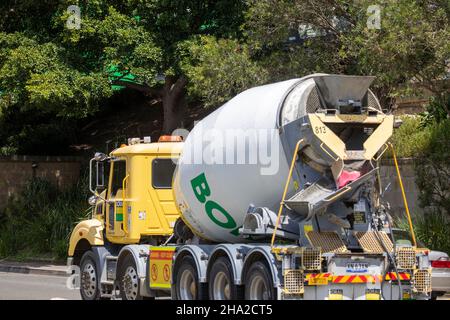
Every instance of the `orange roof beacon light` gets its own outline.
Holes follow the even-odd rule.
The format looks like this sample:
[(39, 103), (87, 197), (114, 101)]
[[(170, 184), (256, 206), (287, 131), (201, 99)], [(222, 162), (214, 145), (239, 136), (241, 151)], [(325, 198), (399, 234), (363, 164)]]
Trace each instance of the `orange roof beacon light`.
[(162, 137), (161, 135), (158, 141), (159, 142), (182, 142), (182, 137), (180, 136), (163, 135)]

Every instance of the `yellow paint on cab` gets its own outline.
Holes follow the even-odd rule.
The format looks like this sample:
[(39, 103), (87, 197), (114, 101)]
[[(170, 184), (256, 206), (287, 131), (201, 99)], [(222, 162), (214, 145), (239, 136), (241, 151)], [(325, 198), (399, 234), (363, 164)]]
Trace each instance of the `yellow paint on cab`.
[(100, 246), (104, 244), (103, 233), (103, 225), (101, 221), (97, 219), (91, 219), (85, 220), (77, 224), (72, 232), (69, 243), (69, 247), (68, 254), (71, 258), (74, 254), (76, 246), (81, 239), (85, 239), (89, 242), (91, 246)]
[[(172, 188), (160, 189), (154, 188), (152, 184), (152, 160), (157, 159), (169, 159), (174, 158), (178, 159), (183, 146), (183, 142), (158, 142), (156, 143), (145, 143), (126, 146), (113, 150), (110, 155), (114, 159), (111, 163), (107, 190), (101, 193), (102, 198), (106, 197), (107, 201), (98, 200), (96, 205), (93, 209), (93, 219), (82, 221), (75, 227), (71, 235), (68, 256), (73, 256), (77, 243), (82, 239), (86, 239), (92, 246), (104, 244), (103, 234), (105, 229), (106, 238), (109, 242), (119, 244), (131, 244), (140, 243), (142, 238), (149, 237), (170, 236), (173, 232), (173, 227), (180, 213), (176, 205)], [(111, 188), (113, 180), (113, 168), (116, 161), (126, 161), (126, 175), (120, 179), (120, 188), (111, 195)]]

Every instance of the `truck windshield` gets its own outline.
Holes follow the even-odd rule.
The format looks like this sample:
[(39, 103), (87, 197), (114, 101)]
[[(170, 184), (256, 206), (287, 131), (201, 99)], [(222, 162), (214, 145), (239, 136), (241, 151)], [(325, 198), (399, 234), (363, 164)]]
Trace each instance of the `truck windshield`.
[(158, 189), (168, 189), (172, 188), (172, 180), (174, 172), (176, 165), (174, 161), (177, 159), (167, 158), (165, 159), (159, 158), (152, 160), (152, 184), (153, 188)]

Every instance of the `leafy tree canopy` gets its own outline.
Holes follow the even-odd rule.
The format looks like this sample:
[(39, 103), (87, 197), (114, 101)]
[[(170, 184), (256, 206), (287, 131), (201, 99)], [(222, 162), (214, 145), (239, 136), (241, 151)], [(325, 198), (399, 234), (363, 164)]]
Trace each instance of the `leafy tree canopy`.
[[(450, 23), (450, 7), (448, 1), (422, 0), (386, 0), (373, 2), (368, 0), (351, 1), (339, 0), (293, 0), (251, 0), (246, 15), (244, 29), (254, 53), (276, 79), (286, 79), (313, 72), (339, 73), (373, 75), (378, 77), (375, 85), (383, 97), (392, 97), (398, 94), (400, 88), (412, 80), (418, 81), (436, 94), (448, 90), (448, 82), (439, 82), (447, 72), (450, 55)], [(373, 24), (374, 28), (369, 28), (371, 19), (376, 18), (369, 8), (375, 4), (379, 7), (380, 28)], [(296, 36), (292, 42), (288, 40), (292, 35)]]
[(231, 39), (217, 39), (211, 36), (203, 36), (182, 43), (179, 47), (180, 55), (182, 58), (181, 68), (185, 75), (190, 79), (189, 88), (189, 94), (203, 98), (205, 107), (218, 106), (224, 103), (240, 92), (253, 86), (264, 84), (269, 77), (266, 70), (254, 61), (251, 58), (247, 44), (240, 44), (237, 40)]
[[(79, 119), (95, 113), (103, 102), (113, 95), (110, 73), (112, 69), (125, 75), (132, 73), (136, 80), (135, 84), (127, 81), (124, 85), (141, 91), (152, 98), (159, 98), (163, 100), (165, 119), (169, 124), (164, 131), (170, 131), (179, 125), (181, 113), (185, 108), (184, 91), (187, 81), (181, 69), (178, 49), (179, 43), (198, 35), (211, 35), (219, 37), (237, 37), (240, 33), (244, 5), (243, 1), (145, 0), (111, 1), (103, 0), (46, 0), (38, 1), (3, 1), (0, 6), (0, 123), (15, 113), (35, 111), (52, 117)], [(80, 7), (80, 28), (70, 28), (69, 24), (78, 18), (68, 9), (72, 4)], [(0, 131), (0, 136), (7, 134)]]
[[(164, 132), (170, 132), (180, 124), (187, 106), (186, 91), (190, 98), (200, 98), (205, 106), (217, 106), (246, 88), (263, 83), (283, 80), (317, 72), (374, 75), (378, 77), (375, 87), (386, 106), (397, 96), (412, 88), (425, 87), (439, 99), (447, 101), (448, 81), (444, 81), (447, 75), (450, 56), (450, 6), (447, 0), (380, 0), (375, 2), (367, 0), (237, 0), (233, 1), (165, 0), (78, 0), (10, 1), (0, 3), (0, 114), (0, 123), (12, 113), (33, 111), (59, 118), (79, 119), (95, 113), (106, 99), (114, 95), (113, 87), (123, 86), (138, 90), (147, 96), (162, 100), (164, 113)], [(80, 28), (67, 28), (67, 22), (74, 18), (67, 8), (74, 4), (79, 6), (81, 15)], [(379, 6), (380, 27), (369, 28), (369, 23), (377, 17), (372, 4)], [(111, 73), (125, 76), (114, 78)]]

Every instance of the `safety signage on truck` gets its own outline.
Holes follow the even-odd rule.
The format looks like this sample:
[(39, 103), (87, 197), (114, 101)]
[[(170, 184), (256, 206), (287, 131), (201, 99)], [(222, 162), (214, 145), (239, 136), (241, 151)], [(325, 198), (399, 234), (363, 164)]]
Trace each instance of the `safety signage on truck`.
[(153, 288), (170, 288), (170, 283), (172, 268), (172, 260), (175, 249), (175, 247), (157, 247), (152, 246), (150, 249), (150, 256), (149, 263), (150, 287)]

